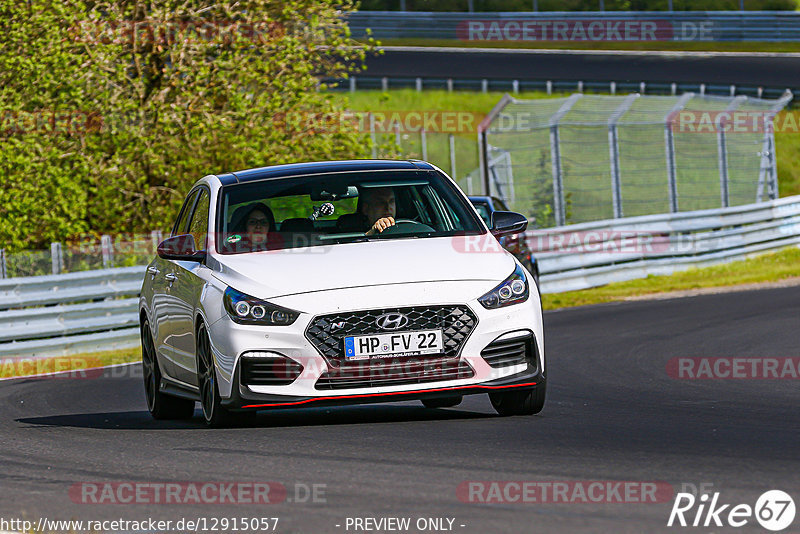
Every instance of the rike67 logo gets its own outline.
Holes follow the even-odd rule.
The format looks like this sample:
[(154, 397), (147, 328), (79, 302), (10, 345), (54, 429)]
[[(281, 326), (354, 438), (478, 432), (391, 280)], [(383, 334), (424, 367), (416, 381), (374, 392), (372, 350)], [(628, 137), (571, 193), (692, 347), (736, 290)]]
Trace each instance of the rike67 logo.
[(794, 502), (791, 496), (780, 490), (771, 490), (762, 494), (756, 501), (754, 507), (747, 504), (738, 504), (734, 505), (720, 502), (720, 493), (716, 492), (709, 496), (706, 492), (698, 497), (691, 493), (677, 493), (668, 521), (666, 526), (719, 527), (742, 527), (749, 524), (754, 520), (762, 527), (771, 531), (781, 531), (790, 526), (794, 520), (796, 511)]

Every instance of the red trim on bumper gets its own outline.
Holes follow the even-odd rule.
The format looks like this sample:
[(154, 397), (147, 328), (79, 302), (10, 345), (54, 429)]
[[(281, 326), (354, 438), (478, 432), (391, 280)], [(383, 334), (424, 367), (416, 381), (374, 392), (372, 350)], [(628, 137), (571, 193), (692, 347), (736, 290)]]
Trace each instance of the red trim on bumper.
[(298, 405), (318, 401), (342, 399), (348, 399), (403, 395), (444, 391), (456, 391), (464, 389), (488, 389), (492, 390), (499, 389), (515, 388), (529, 386), (535, 386), (537, 382), (517, 384), (498, 386), (472, 385), (447, 388), (441, 388), (381, 393), (355, 395), (333, 396), (326, 396), (292, 402), (265, 404), (254, 404), (242, 406), (242, 408), (253, 408), (283, 406)]

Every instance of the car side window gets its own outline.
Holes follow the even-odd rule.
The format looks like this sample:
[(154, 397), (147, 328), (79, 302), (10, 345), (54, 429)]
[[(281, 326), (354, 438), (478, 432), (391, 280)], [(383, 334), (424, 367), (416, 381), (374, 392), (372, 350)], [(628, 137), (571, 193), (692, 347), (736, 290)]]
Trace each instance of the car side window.
[(202, 189), (194, 210), (190, 224), (188, 233), (193, 235), (195, 243), (199, 250), (205, 250), (207, 247), (207, 240), (209, 209), (209, 193), (204, 189)]
[(184, 234), (186, 231), (187, 222), (196, 198), (198, 192), (194, 191), (189, 195), (185, 201), (175, 225), (173, 228), (172, 236)]

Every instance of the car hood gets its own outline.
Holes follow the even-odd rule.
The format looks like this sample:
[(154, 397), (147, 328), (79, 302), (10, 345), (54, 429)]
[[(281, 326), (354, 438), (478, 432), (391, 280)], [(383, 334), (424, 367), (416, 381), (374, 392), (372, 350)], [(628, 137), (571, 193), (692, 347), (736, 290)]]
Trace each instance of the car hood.
[[(482, 236), (396, 239), (392, 240), (364, 242), (229, 255), (215, 255), (217, 266), (213, 275), (229, 286), (258, 298), (266, 299), (284, 296), (337, 289), (418, 282), (450, 281), (502, 281), (511, 274), (514, 268), (514, 258), (497, 245), (497, 241), (489, 233)], [(479, 251), (472, 245), (477, 238), (494, 240), (494, 246), (484, 247)]]

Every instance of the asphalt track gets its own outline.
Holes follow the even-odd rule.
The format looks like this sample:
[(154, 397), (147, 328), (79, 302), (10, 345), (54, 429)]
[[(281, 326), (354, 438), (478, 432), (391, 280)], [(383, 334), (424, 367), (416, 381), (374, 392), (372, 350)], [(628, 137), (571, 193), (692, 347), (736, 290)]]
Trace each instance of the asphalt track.
[[(766, 532), (752, 521), (743, 529), (667, 529), (666, 523), (673, 499), (659, 503), (474, 504), (460, 501), (455, 490), (463, 481), (665, 481), (677, 492), (686, 484), (713, 484), (722, 502), (754, 504), (759, 494), (770, 489), (784, 489), (800, 504), (800, 426), (798, 380), (675, 380), (666, 374), (667, 361), (680, 356), (799, 357), (800, 348), (800, 286), (668, 300), (603, 305), (545, 313), (549, 385), (548, 403), (540, 416), (503, 418), (495, 415), (485, 395), (468, 398), (456, 409), (427, 410), (415, 402), (261, 413), (254, 428), (206, 430), (199, 419), (177, 423), (153, 422), (146, 411), (136, 365), (123, 376), (79, 379), (31, 379), (0, 382), (0, 489), (0, 518), (55, 519), (169, 519), (205, 517), (279, 517), (278, 532), (345, 533), (346, 517), (436, 517), (455, 518), (453, 531), (467, 533), (522, 532), (655, 532), (675, 530), (695, 532)], [(82, 504), (70, 500), (69, 487), (84, 482), (279, 481), (293, 493), (296, 484), (325, 484), (325, 502), (263, 505), (160, 505)], [(799, 516), (785, 532), (800, 531)]]
[(730, 84), (770, 87), (782, 89), (800, 87), (800, 54), (645, 52), (618, 52), (500, 49), (397, 47), (385, 47), (383, 55), (372, 55), (367, 59), (365, 76), (410, 77), (470, 79), (567, 80), (634, 82)]

